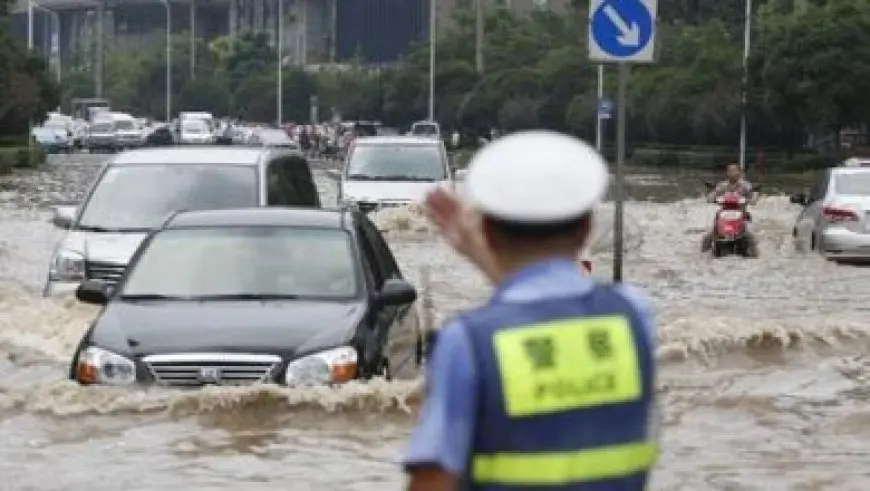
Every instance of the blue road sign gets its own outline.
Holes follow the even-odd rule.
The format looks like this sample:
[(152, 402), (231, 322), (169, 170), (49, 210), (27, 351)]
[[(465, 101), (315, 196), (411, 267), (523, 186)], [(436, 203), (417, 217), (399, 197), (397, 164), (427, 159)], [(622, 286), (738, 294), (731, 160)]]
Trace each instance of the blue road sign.
[(598, 61), (613, 62), (652, 62), (654, 53), (657, 0), (591, 0), (589, 26), (588, 25), (590, 59)]
[(599, 100), (598, 105), (598, 117), (601, 119), (609, 119), (612, 117), (612, 113), (614, 105), (610, 99), (604, 98)]

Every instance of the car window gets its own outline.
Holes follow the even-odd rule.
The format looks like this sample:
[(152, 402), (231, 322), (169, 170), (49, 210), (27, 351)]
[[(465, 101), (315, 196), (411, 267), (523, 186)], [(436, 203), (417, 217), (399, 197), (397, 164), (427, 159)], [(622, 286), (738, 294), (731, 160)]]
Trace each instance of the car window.
[(301, 157), (284, 157), (276, 159), (270, 162), (267, 169), (267, 203), (271, 206), (319, 206), (319, 196), (306, 161)]
[(814, 202), (823, 199), (827, 192), (828, 184), (828, 170), (819, 174), (814, 180), (808, 196), (809, 202)]
[(122, 120), (120, 120), (115, 122), (115, 128), (118, 130), (130, 130), (135, 129), (132, 121)]
[(298, 227), (245, 226), (238, 227), (200, 228), (167, 230), (157, 233), (131, 268), (121, 292), (122, 295), (164, 295), (174, 297), (201, 297), (244, 294), (257, 295), (291, 296), (300, 298), (341, 299), (357, 298), (360, 288), (355, 255), (352, 248), (350, 235), (345, 230)]
[(834, 175), (834, 189), (836, 193), (841, 195), (864, 196), (870, 196), (870, 172), (843, 172)]
[(159, 225), (170, 213), (180, 210), (198, 210), (255, 207), (259, 205), (259, 186), (256, 166), (239, 166), (208, 163), (193, 165), (156, 164), (111, 166), (103, 173), (83, 207), (79, 226), (103, 228), (113, 230), (136, 229), (149, 229)]
[(446, 168), (446, 156), (441, 145), (399, 144), (392, 145), (380, 144), (375, 145), (367, 144), (358, 144), (353, 147), (347, 166), (347, 178), (353, 179), (428, 181), (441, 181), (447, 179)]
[(414, 124), (411, 133), (415, 136), (438, 136), (438, 126), (433, 124)]
[(364, 258), (364, 262), (368, 271), (371, 276), (370, 279), (373, 285), (376, 289), (380, 289), (386, 279), (383, 273), (377, 254), (373, 245), (368, 238), (360, 226), (359, 231), (358, 239)]
[(361, 228), (365, 237), (367, 242), (372, 246), (378, 266), (384, 278), (401, 278), (401, 273), (390, 248), (380, 232), (372, 223), (368, 218), (361, 219)]
[(96, 133), (109, 132), (113, 132), (114, 128), (113, 124), (109, 123), (97, 123), (90, 126), (90, 131)]

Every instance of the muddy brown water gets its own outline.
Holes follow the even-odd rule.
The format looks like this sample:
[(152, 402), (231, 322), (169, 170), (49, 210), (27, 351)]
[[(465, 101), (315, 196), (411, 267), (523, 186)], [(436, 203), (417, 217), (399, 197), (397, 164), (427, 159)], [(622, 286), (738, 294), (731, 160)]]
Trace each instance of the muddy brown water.
[[(664, 415), (662, 431), (663, 452), (651, 488), (655, 490), (826, 490), (867, 491), (870, 473), (870, 373), (868, 311), (870, 303), (870, 269), (842, 266), (794, 252), (789, 236), (797, 209), (783, 196), (765, 196), (756, 209), (762, 257), (754, 262), (730, 258), (714, 261), (696, 251), (701, 237), (713, 210), (698, 198), (697, 177), (645, 175), (632, 176), (631, 194), (640, 199), (627, 203), (631, 249), (626, 259), (626, 278), (646, 288), (654, 300), (658, 323), (659, 397)], [(64, 380), (69, 357), (96, 310), (67, 299), (42, 300), (38, 295), (49, 255), (60, 233), (47, 223), (46, 203), (77, 200), (96, 167), (64, 164), (44, 174), (20, 176), (0, 188), (0, 490), (156, 490), (171, 487), (202, 490), (319, 489), (370, 490), (399, 489), (404, 479), (397, 465), (419, 402), (419, 381), (373, 382), (330, 389), (222, 388), (182, 391), (79, 387)], [(425, 275), (436, 322), (487, 297), (489, 289), (478, 273), (443, 245), (414, 210), (398, 210), (378, 216), (406, 274), (419, 283)], [(609, 275), (607, 247), (600, 247), (594, 258), (599, 276)], [(318, 171), (318, 181), (327, 200), (335, 194), (332, 183)], [(607, 242), (606, 227), (601, 227), (600, 241)]]

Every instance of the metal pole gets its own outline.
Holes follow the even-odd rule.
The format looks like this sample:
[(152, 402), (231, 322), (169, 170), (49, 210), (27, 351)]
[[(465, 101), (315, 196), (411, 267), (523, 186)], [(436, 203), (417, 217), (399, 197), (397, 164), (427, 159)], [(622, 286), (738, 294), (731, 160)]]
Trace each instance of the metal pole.
[(190, 74), (191, 80), (195, 79), (196, 55), (196, 40), (195, 36), (196, 28), (196, 23), (195, 19), (196, 13), (196, 5), (195, 0), (190, 0)]
[(27, 21), (27, 43), (28, 51), (32, 51), (34, 46), (34, 23), (33, 14), (34, 6), (32, 0), (28, 0)]
[(751, 31), (752, 0), (745, 0), (744, 40), (743, 61), (743, 71), (741, 97), (741, 108), (739, 152), (739, 163), (741, 170), (745, 170), (746, 166), (747, 126), (746, 115), (748, 94), (749, 72), (748, 61), (750, 53)]
[(624, 212), (624, 171), (626, 128), (626, 104), (625, 97), (628, 74), (628, 63), (619, 63), (617, 103), (618, 107), (617, 120), (617, 156), (615, 172), (615, 204), (613, 234), (614, 249), (613, 256), (613, 281), (620, 284), (623, 279), (623, 255), (624, 251), (623, 240)]
[(277, 49), (277, 96), (276, 105), (277, 125), (280, 129), (283, 119), (282, 109), (283, 103), (283, 60), (283, 25), (284, 21), (283, 8), (283, 0), (277, 0), (278, 6), (278, 18), (277, 41), (276, 45)]
[(429, 0), (430, 7), (429, 38), (429, 88), (428, 111), (428, 120), (434, 121), (435, 78), (436, 38), (436, 0)]
[(596, 117), (596, 149), (599, 153), (602, 151), (603, 137), (603, 119), (600, 110), (600, 105), (604, 95), (604, 73), (603, 64), (599, 64), (597, 68), (597, 94)]
[(484, 39), (484, 20), (482, 0), (475, 0), (476, 22), (475, 33), (476, 37), (475, 48), (475, 53), (476, 69), (479, 74), (482, 74), (484, 70), (484, 55), (483, 51)]
[(97, 20), (97, 41), (95, 71), (95, 93), (96, 97), (103, 97), (103, 82), (104, 60), (105, 13), (105, 2), (101, 1), (98, 7)]
[(171, 99), (172, 95), (171, 70), (171, 8), (169, 0), (162, 0), (166, 11), (166, 49), (165, 82), (166, 88), (165, 101), (166, 109), (165, 107), (166, 120), (167, 124), (171, 121), (172, 107)]

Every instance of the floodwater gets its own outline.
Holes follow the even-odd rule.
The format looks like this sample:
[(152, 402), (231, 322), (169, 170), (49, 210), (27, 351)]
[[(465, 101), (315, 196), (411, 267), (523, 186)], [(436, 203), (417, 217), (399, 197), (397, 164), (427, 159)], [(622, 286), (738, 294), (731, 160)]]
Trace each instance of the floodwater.
[[(663, 412), (663, 451), (651, 488), (655, 490), (826, 490), (865, 491), (870, 474), (870, 365), (867, 314), (870, 292), (867, 269), (838, 265), (792, 251), (790, 232), (797, 209), (784, 195), (763, 197), (755, 212), (762, 256), (759, 260), (711, 259), (698, 253), (699, 238), (711, 220), (712, 208), (699, 200), (700, 189), (688, 196), (681, 190), (694, 188), (698, 178), (632, 176), (631, 195), (642, 200), (628, 202), (630, 250), (626, 258), (626, 278), (646, 288), (654, 299), (659, 329), (659, 397)], [(46, 204), (78, 200), (97, 167), (66, 163), (49, 172), (18, 177), (0, 184), (0, 473), (2, 490), (153, 490), (171, 487), (202, 490), (320, 489), (371, 490), (399, 489), (404, 479), (396, 463), (411, 428), (419, 398), (419, 382), (351, 384), (337, 389), (210, 388), (199, 391), (135, 390), (102, 387), (82, 388), (64, 380), (72, 351), (96, 311), (71, 300), (43, 300), (38, 296), (53, 243), (61, 236), (47, 222)], [(417, 212), (399, 210), (377, 216), (410, 279), (425, 283), (436, 322), (486, 297), (489, 289), (479, 275), (435, 238)], [(593, 255), (599, 275), (609, 275), (607, 249)], [(331, 182), (318, 173), (324, 195), (333, 195)]]

